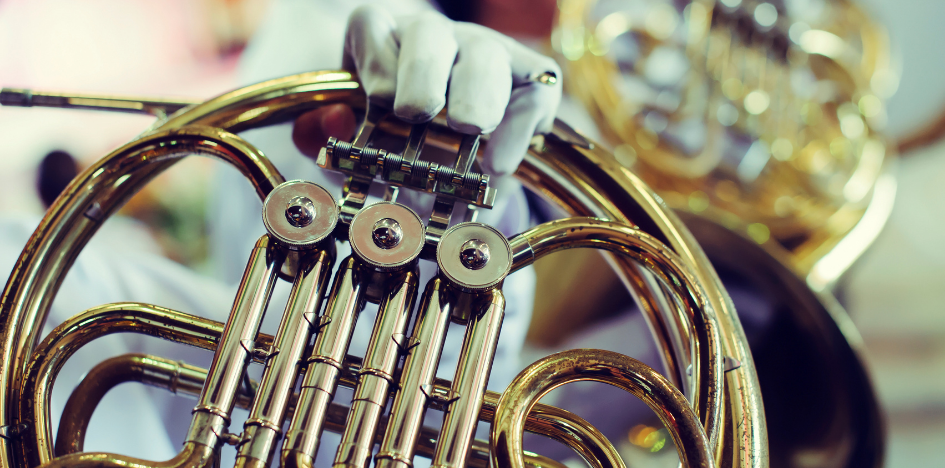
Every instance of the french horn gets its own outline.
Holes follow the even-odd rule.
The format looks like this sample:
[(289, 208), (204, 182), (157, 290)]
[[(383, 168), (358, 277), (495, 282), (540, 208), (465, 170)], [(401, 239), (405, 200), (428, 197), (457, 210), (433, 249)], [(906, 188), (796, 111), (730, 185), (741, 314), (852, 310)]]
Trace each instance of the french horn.
[(772, 466), (878, 466), (883, 462), (884, 422), (861, 354), (861, 341), (849, 318), (829, 291), (880, 232), (891, 210), (896, 184), (891, 172), (893, 152), (876, 129), (885, 123), (883, 97), (891, 75), (885, 31), (852, 2), (843, 0), (765, 2), (742, 0), (676, 2), (599, 0), (568, 0), (561, 3), (555, 44), (565, 59), (569, 89), (584, 104), (620, 160), (675, 209), (721, 274), (772, 304), (774, 316), (767, 332), (752, 343), (768, 418)]
[[(207, 467), (217, 465), (223, 445), (235, 445), (239, 467), (308, 467), (318, 463), (361, 468), (373, 463), (390, 468), (411, 467), (417, 454), (431, 459), (434, 466), (561, 467), (561, 463), (522, 449), (523, 430), (561, 440), (593, 467), (623, 468), (623, 461), (603, 435), (575, 414), (537, 402), (543, 394), (570, 381), (593, 380), (617, 386), (647, 402), (668, 429), (684, 466), (768, 467), (767, 427), (755, 366), (732, 303), (702, 249), (682, 223), (640, 179), (599, 146), (558, 121), (550, 134), (535, 138), (516, 176), (523, 184), (572, 216), (546, 223), (508, 239), (492, 227), (453, 215), (453, 206), (489, 208), (496, 193), (487, 176), (475, 172), (478, 138), (450, 132), (442, 114), (428, 124), (411, 126), (367, 105), (358, 81), (347, 72), (323, 71), (285, 77), (242, 88), (202, 103), (4, 90), (0, 98), (3, 105), (74, 107), (147, 113), (158, 117), (152, 128), (82, 172), (52, 205), (21, 254), (4, 290), (0, 311), (3, 344), (0, 365), (0, 461), (1, 467)], [(105, 220), (146, 183), (184, 157), (196, 154), (217, 158), (239, 169), (261, 198), (266, 229), (253, 249), (226, 324), (142, 302), (107, 304), (80, 312), (43, 338), (40, 333), (59, 286), (79, 252)], [(667, 369), (665, 377), (630, 357), (603, 350), (573, 350), (551, 355), (526, 368), (502, 394), (485, 391), (504, 308), (503, 278), (543, 256), (574, 247), (605, 250), (636, 301), (651, 305), (645, 311)], [(198, 398), (184, 448), (171, 460), (149, 461), (116, 454), (82, 452), (83, 438), (95, 405), (109, 388), (130, 380)], [(318, 159), (319, 166), (346, 175), (344, 191), (337, 194), (310, 182), (286, 179), (263, 154), (236, 134), (293, 119), (304, 112), (333, 103), (345, 103), (362, 115), (360, 131), (352, 142), (330, 140)], [(216, 351), (208, 370), (149, 355), (126, 355), (103, 361), (76, 388), (54, 438), (49, 411), (50, 390), (63, 363), (87, 342), (112, 333), (137, 333)], [(434, 214), (427, 221), (394, 199), (367, 205), (365, 195), (372, 184), (435, 194)], [(452, 382), (434, 378), (448, 323), (466, 326), (459, 364)], [(364, 357), (348, 355), (348, 345), (358, 313), (367, 301), (380, 304), (373, 336)], [(275, 281), (291, 281), (292, 290), (275, 337), (258, 332)], [(334, 460), (313, 460), (324, 430), (343, 433)], [(440, 271), (419, 294), (417, 262), (436, 262)], [(228, 427), (235, 406), (251, 410), (242, 431)], [(252, 361), (266, 365), (260, 382), (248, 383), (245, 370)], [(355, 389), (351, 404), (331, 400), (339, 385)], [(424, 412), (443, 411), (441, 427), (423, 427)], [(473, 438), (479, 421), (491, 424), (490, 441)], [(337, 242), (349, 242), (353, 253), (348, 259), (335, 259)], [(434, 163), (426, 155), (438, 152), (456, 163)]]

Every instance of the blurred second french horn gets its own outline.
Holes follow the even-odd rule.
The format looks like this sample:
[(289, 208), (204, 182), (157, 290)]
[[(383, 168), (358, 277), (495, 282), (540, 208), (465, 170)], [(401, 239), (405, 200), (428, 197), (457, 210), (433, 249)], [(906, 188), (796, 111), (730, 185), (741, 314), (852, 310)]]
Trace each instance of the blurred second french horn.
[[(890, 212), (895, 191), (890, 148), (877, 130), (885, 124), (884, 99), (894, 85), (884, 30), (854, 4), (845, 0), (812, 0), (756, 1), (562, 0), (554, 44), (567, 62), (567, 87), (583, 103), (621, 163), (639, 175), (683, 218), (729, 287), (747, 329), (758, 368), (768, 417), (772, 466), (879, 466), (883, 461), (884, 423), (860, 351), (860, 337), (829, 290), (880, 233)], [(738, 303), (738, 290), (767, 304)]]

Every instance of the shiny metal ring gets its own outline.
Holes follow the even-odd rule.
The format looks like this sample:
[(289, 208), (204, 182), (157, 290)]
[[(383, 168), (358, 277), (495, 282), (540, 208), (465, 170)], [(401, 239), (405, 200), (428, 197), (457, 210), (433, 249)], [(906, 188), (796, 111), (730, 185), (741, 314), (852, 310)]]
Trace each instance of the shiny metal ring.
[[(411, 209), (401, 204), (385, 201), (368, 206), (357, 213), (352, 220), (349, 233), (349, 239), (353, 252), (368, 264), (377, 269), (385, 271), (401, 268), (417, 259), (424, 245), (424, 226), (418, 215)], [(382, 225), (394, 221), (386, 229), (400, 229), (400, 239), (395, 243), (391, 242), (389, 248), (380, 244), (375, 233)]]
[[(500, 283), (510, 271), (512, 255), (510, 246), (504, 235), (491, 226), (479, 223), (461, 223), (454, 226), (445, 232), (437, 248), (437, 262), (443, 274), (462, 290), (474, 292), (490, 289)], [(463, 260), (464, 250), (470, 247), (471, 241), (479, 241), (473, 244), (488, 246), (487, 261), (471, 269)]]
[(268, 232), (281, 243), (291, 250), (304, 250), (309, 249), (332, 233), (338, 220), (338, 208), (332, 195), (322, 187), (308, 181), (294, 180), (279, 185), (267, 196), (263, 206), (263, 222)]

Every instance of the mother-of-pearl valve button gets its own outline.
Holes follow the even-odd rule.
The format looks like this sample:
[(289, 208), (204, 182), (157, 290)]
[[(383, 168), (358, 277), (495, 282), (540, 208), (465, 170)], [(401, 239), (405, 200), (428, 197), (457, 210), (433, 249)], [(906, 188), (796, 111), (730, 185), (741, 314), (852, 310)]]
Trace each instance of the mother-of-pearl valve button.
[(319, 185), (307, 181), (295, 180), (282, 183), (270, 192), (263, 204), (263, 221), (269, 234), (281, 243), (293, 250), (303, 250), (311, 247), (331, 234), (337, 224), (339, 212), (334, 199), (328, 191)]
[(425, 239), (425, 229), (420, 217), (411, 209), (401, 204), (390, 202), (378, 202), (359, 211), (350, 222), (349, 239), (352, 251), (368, 264), (379, 270), (386, 271), (397, 269), (407, 265), (418, 257), (423, 247)]
[(485, 224), (468, 222), (455, 225), (444, 233), (437, 247), (437, 261), (441, 271), (450, 281), (463, 290), (471, 292), (482, 291), (493, 287), (503, 280), (510, 270), (512, 262), (512, 253), (507, 239), (495, 229)]

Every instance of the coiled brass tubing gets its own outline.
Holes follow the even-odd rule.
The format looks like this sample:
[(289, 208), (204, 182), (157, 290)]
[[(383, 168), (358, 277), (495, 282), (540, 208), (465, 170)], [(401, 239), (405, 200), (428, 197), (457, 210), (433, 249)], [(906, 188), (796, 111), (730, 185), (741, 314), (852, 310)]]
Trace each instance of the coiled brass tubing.
[[(93, 368), (74, 389), (67, 403), (61, 419), (56, 441), (56, 456), (62, 456), (83, 451), (84, 441), (90, 420), (98, 404), (108, 391), (124, 382), (139, 382), (146, 385), (167, 390), (178, 395), (184, 395), (197, 398), (206, 380), (208, 370), (156, 356), (141, 354), (126, 354), (105, 360)], [(327, 413), (325, 429), (339, 434), (343, 432), (350, 409), (343, 405), (332, 403)], [(471, 468), (488, 468), (491, 455), (487, 441), (475, 440), (468, 461)], [(437, 437), (436, 428), (423, 427), (416, 452), (424, 457), (432, 457)], [(528, 468), (566, 468), (562, 463), (525, 450), (524, 455), (525, 463)], [(242, 387), (235, 403), (240, 408), (248, 411), (253, 403), (254, 394), (246, 387)], [(387, 424), (387, 418), (382, 416), (374, 442), (379, 443)], [(297, 394), (293, 394), (289, 402), (287, 419), (294, 410)], [(498, 395), (492, 394), (490, 410), (494, 410)], [(255, 381), (251, 387), (256, 388)]]
[(709, 306), (704, 293), (693, 276), (678, 257), (663, 244), (644, 232), (626, 224), (592, 218), (575, 217), (549, 222), (535, 227), (509, 240), (514, 253), (513, 272), (531, 263), (543, 256), (562, 249), (579, 248), (594, 248), (612, 252), (635, 259), (672, 291), (682, 303), (698, 339), (692, 343), (692, 370), (694, 380), (701, 381), (700, 374), (709, 384), (705, 393), (696, 388), (693, 398), (696, 414), (702, 422), (711, 446), (715, 446), (719, 431), (719, 421), (722, 404), (722, 380), (723, 376), (721, 350), (717, 324), (708, 311)]
[[(53, 458), (52, 424), (41, 417), (51, 401), (51, 391), (56, 378), (64, 363), (80, 348), (94, 339), (116, 333), (137, 333), (158, 337), (208, 350), (214, 350), (225, 326), (221, 323), (166, 308), (142, 303), (116, 303), (95, 307), (76, 315), (59, 326), (39, 345), (29, 366), (23, 389), (24, 393), (33, 397), (23, 400), (21, 410), (26, 417), (35, 418), (32, 432), (24, 434), (22, 442), (33, 449), (28, 454), (47, 463)], [(620, 457), (602, 434), (581, 418), (562, 409), (538, 404), (526, 422), (526, 430), (553, 438), (569, 446), (585, 459), (600, 460), (593, 464), (594, 468), (625, 468)], [(353, 388), (360, 370), (360, 358), (346, 356), (340, 384)], [(491, 423), (500, 397), (496, 392), (486, 392), (479, 420)], [(435, 442), (435, 436), (428, 432), (421, 434), (418, 451), (428, 445), (431, 455)], [(266, 350), (272, 345), (273, 336), (260, 333), (256, 340), (257, 349)], [(434, 384), (438, 392), (450, 389), (449, 381), (437, 379)], [(71, 458), (86, 457), (89, 454), (74, 454), (58, 461), (67, 461)], [(258, 363), (263, 353), (254, 353)], [(346, 415), (338, 418), (343, 425)], [(486, 450), (480, 443), (477, 450)], [(185, 387), (181, 385), (177, 389), (182, 391)], [(76, 445), (67, 443), (64, 447)]]
[(529, 366), (509, 385), (509, 389), (499, 401), (491, 436), (493, 465), (514, 468), (524, 468), (523, 460), (518, 454), (522, 453), (524, 420), (532, 407), (540, 398), (557, 387), (572, 382), (590, 380), (610, 384), (631, 393), (645, 402), (659, 417), (671, 435), (676, 445), (682, 466), (706, 468), (715, 466), (707, 439), (697, 421), (687, 400), (671, 383), (651, 368), (636, 360), (620, 354), (603, 350), (570, 350), (548, 356)]

